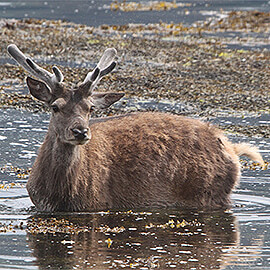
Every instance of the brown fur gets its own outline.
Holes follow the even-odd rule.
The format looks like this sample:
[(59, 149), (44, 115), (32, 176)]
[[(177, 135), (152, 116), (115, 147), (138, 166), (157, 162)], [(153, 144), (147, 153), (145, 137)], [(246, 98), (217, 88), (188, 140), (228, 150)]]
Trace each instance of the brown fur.
[(230, 193), (239, 180), (240, 176), (240, 166), (236, 150), (239, 146), (231, 144), (217, 128), (201, 121), (163, 113), (140, 113), (117, 119), (112, 119), (106, 122), (96, 123), (91, 126), (92, 138), (88, 144), (76, 146), (62, 143), (51, 136), (50, 129), (33, 168), (27, 187), (32, 200), (39, 209), (45, 211), (86, 211), (99, 209), (118, 208), (179, 206), (217, 208), (230, 206)]
[(53, 74), (41, 68), (19, 50), (16, 45), (12, 44), (7, 47), (10, 55), (29, 72), (42, 81), (27, 77), (27, 85), (32, 95), (52, 108), (52, 115), (48, 132), (34, 165), (27, 186), (30, 197), (38, 209), (42, 211), (87, 211), (108, 208), (120, 208), (177, 206), (217, 208), (230, 206), (230, 194), (240, 178), (240, 170), (239, 155), (245, 155), (263, 164), (263, 160), (257, 150), (245, 144), (233, 144), (216, 128), (200, 121), (179, 116), (160, 113), (140, 113), (101, 119), (97, 121), (90, 121), (90, 113), (93, 108), (104, 109), (120, 99), (125, 94), (110, 92), (104, 93), (92, 92), (101, 78), (113, 70), (116, 65), (114, 61), (117, 51), (113, 48), (106, 49), (94, 70), (88, 73), (83, 83), (74, 89), (67, 89), (62, 82), (64, 77), (58, 67), (53, 67)]

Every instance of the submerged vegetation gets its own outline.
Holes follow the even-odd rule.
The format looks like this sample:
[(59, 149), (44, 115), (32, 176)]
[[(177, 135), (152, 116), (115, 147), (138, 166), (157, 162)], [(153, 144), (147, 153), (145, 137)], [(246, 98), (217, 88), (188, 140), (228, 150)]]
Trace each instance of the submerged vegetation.
[(136, 3), (138, 2), (124, 1), (126, 0), (122, 1), (114, 1), (110, 6), (111, 10), (116, 11), (120, 10), (121, 11), (127, 12), (142, 11), (157, 11), (168, 10), (180, 7), (189, 6), (192, 4), (188, 3), (176, 3), (176, 1), (170, 1), (172, 2), (164, 1), (152, 1), (142, 2)]
[[(76, 83), (81, 80), (105, 48), (114, 47), (118, 50), (119, 60), (118, 71), (103, 80), (100, 89), (113, 89), (126, 92), (126, 97), (164, 99), (176, 100), (180, 102), (190, 102), (206, 115), (212, 109), (241, 110), (260, 112), (268, 112), (270, 108), (269, 97), (269, 89), (270, 71), (269, 67), (270, 53), (267, 49), (250, 50), (244, 45), (257, 43), (267, 44), (270, 26), (268, 13), (244, 12), (230, 12), (227, 17), (213, 20), (207, 24), (201, 22), (189, 27), (181, 24), (121, 25), (117, 26), (103, 25), (97, 28), (60, 21), (52, 21), (28, 19), (22, 20), (6, 20), (1, 22), (1, 50), (6, 52), (6, 46), (10, 43), (16, 43), (21, 50), (30, 55), (39, 62), (46, 62), (49, 69), (55, 63), (67, 63), (63, 66), (59, 65), (63, 71), (66, 82)], [(0, 78), (1, 82), (0, 103), (2, 107), (14, 107), (30, 109), (35, 111), (44, 109), (43, 105), (39, 104), (26, 94), (14, 93), (13, 88), (25, 88), (24, 80), (26, 72), (9, 61), (9, 63), (2, 62)], [(217, 35), (211, 36), (209, 32), (225, 31), (223, 30), (246, 31), (245, 35), (226, 38)], [(263, 32), (261, 36), (254, 36), (254, 32)], [(236, 45), (235, 49), (229, 48), (231, 43)]]
[[(6, 225), (0, 223), (0, 230), (14, 236), (22, 230), (26, 231), (28, 245), (37, 259), (40, 266), (49, 266), (54, 269), (61, 268), (69, 268), (74, 265), (74, 269), (90, 268), (99, 269), (157, 269), (173, 268), (182, 269), (183, 264), (194, 268), (199, 262), (209, 269), (216, 268), (221, 264), (222, 253), (221, 249), (227, 246), (235, 246), (238, 241), (238, 228), (233, 216), (227, 212), (210, 214), (193, 212), (188, 213), (169, 209), (165, 211), (142, 212), (133, 210), (91, 213), (86, 215), (57, 215), (56, 217), (37, 215), (30, 217), (25, 222), (12, 222)], [(47, 253), (44, 260), (44, 249)]]

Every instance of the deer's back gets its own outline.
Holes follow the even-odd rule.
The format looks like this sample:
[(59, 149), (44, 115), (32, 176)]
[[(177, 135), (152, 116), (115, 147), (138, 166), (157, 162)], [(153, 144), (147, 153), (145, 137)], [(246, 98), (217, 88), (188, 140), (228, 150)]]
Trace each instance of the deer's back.
[(87, 147), (89, 154), (89, 162), (95, 165), (91, 166), (93, 187), (97, 194), (103, 194), (101, 200), (106, 201), (106, 206), (113, 207), (158, 206), (171, 205), (210, 206), (225, 205), (229, 203), (228, 195), (239, 177), (239, 166), (226, 150), (223, 141), (224, 137), (220, 130), (204, 122), (184, 117), (161, 113), (140, 113), (135, 115), (96, 124), (91, 127), (92, 138)]

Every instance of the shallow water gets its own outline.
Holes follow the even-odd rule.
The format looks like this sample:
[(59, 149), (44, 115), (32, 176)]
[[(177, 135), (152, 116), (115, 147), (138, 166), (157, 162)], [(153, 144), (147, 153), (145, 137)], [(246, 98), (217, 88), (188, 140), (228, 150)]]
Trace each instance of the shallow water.
[[(131, 12), (113, 11), (110, 8), (110, 4), (114, 1), (108, 0), (103, 0), (79, 1), (65, 0), (55, 1), (31, 0), (23, 1), (13, 0), (0, 3), (0, 13), (2, 18), (14, 18), (18, 19), (27, 18), (36, 18), (57, 20), (61, 19), (93, 26), (98, 26), (103, 24), (114, 25), (120, 25), (130, 23), (141, 23), (145, 24), (150, 23), (169, 22), (191, 24), (197, 21), (206, 19), (211, 16), (219, 16), (221, 9), (225, 11), (238, 10), (247, 10), (270, 11), (270, 6), (269, 1), (265, 0), (232, 0), (228, 1), (218, 0), (207, 1), (201, 0), (176, 0), (177, 3), (189, 4), (186, 6), (174, 9), (162, 11), (144, 11), (140, 12), (136, 11)], [(150, 2), (144, 0), (140, 1), (136, 0), (126, 2)]]
[[(0, 182), (6, 186), (0, 190), (0, 268), (15, 269), (115, 269), (166, 269), (170, 268), (181, 269), (269, 269), (270, 265), (270, 180), (269, 170), (252, 170), (244, 169), (239, 187), (233, 194), (234, 205), (230, 211), (202, 212), (180, 209), (168, 209), (164, 210), (150, 209), (130, 209), (118, 211), (48, 216), (41, 215), (35, 212), (26, 191), (27, 174), (25, 170), (31, 166), (36, 156), (37, 149), (42, 141), (48, 125), (49, 115), (15, 110), (1, 110), (0, 123), (1, 134), (0, 139), (1, 154), (0, 159), (1, 175)], [(248, 122), (269, 121), (269, 115), (260, 116), (254, 115), (222, 117), (210, 120), (220, 124), (235, 123), (244, 125)], [(243, 136), (229, 135), (233, 141), (243, 141), (258, 145), (265, 159), (269, 160), (270, 139), (261, 138), (248, 138)]]
[[(0, 269), (171, 269), (270, 269), (270, 175), (269, 170), (254, 170), (244, 169), (240, 184), (232, 196), (234, 203), (230, 211), (203, 212), (181, 209), (129, 209), (118, 211), (47, 216), (36, 213), (25, 189), (28, 175), (27, 169), (32, 166), (39, 146), (45, 135), (49, 119), (49, 114), (34, 114), (26, 111), (8, 110), (0, 110), (0, 186)], [(113, 12), (107, 7), (112, 1), (0, 1), (0, 10), (1, 18), (26, 18), (30, 17), (52, 19), (66, 19), (73, 22), (96, 26), (101, 24), (158, 23), (159, 21), (189, 24), (199, 20), (205, 20), (211, 16), (219, 16), (221, 7), (224, 11), (234, 10), (252, 10), (269, 11), (270, 7), (269, 1), (244, 1), (238, 0), (224, 1), (220, 0), (208, 1), (180, 1), (193, 4), (189, 7), (163, 12)], [(196, 108), (183, 104), (172, 104), (168, 101), (155, 102), (150, 100), (126, 100), (126, 106), (133, 110), (150, 108), (178, 113), (190, 111), (195, 112)], [(269, 115), (225, 115), (209, 120), (220, 125), (234, 124), (241, 125), (250, 125), (269, 124)], [(250, 138), (243, 136), (228, 134), (234, 142), (245, 141), (258, 146), (266, 161), (269, 161), (270, 139), (260, 138)], [(25, 90), (18, 85), (20, 92), (25, 94)], [(257, 48), (270, 47), (259, 44)], [(258, 45), (251, 44), (252, 49)], [(236, 33), (228, 33), (234, 37)]]

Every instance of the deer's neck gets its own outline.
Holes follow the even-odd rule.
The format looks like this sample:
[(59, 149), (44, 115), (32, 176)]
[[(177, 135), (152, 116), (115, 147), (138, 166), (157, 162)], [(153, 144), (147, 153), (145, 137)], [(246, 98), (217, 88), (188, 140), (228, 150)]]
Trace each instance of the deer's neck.
[(79, 174), (83, 152), (82, 146), (76, 146), (69, 144), (61, 142), (58, 138), (52, 138), (48, 135), (44, 143), (44, 149), (50, 149), (50, 152), (44, 155), (45, 163), (49, 165), (47, 169), (48, 175), (50, 178), (51, 184), (57, 189), (60, 194), (72, 196), (76, 191), (79, 179)]
[(48, 209), (44, 210), (57, 210), (61, 211), (72, 210), (76, 210), (74, 205), (78, 205), (79, 197), (81, 196), (81, 192), (84, 187), (82, 171), (83, 166), (82, 162), (83, 158), (83, 146), (76, 146), (64, 143), (48, 133), (39, 151), (39, 154), (32, 169), (32, 173), (29, 180), (28, 189), (30, 196), (36, 205), (40, 204), (42, 210), (42, 205), (50, 205)]

